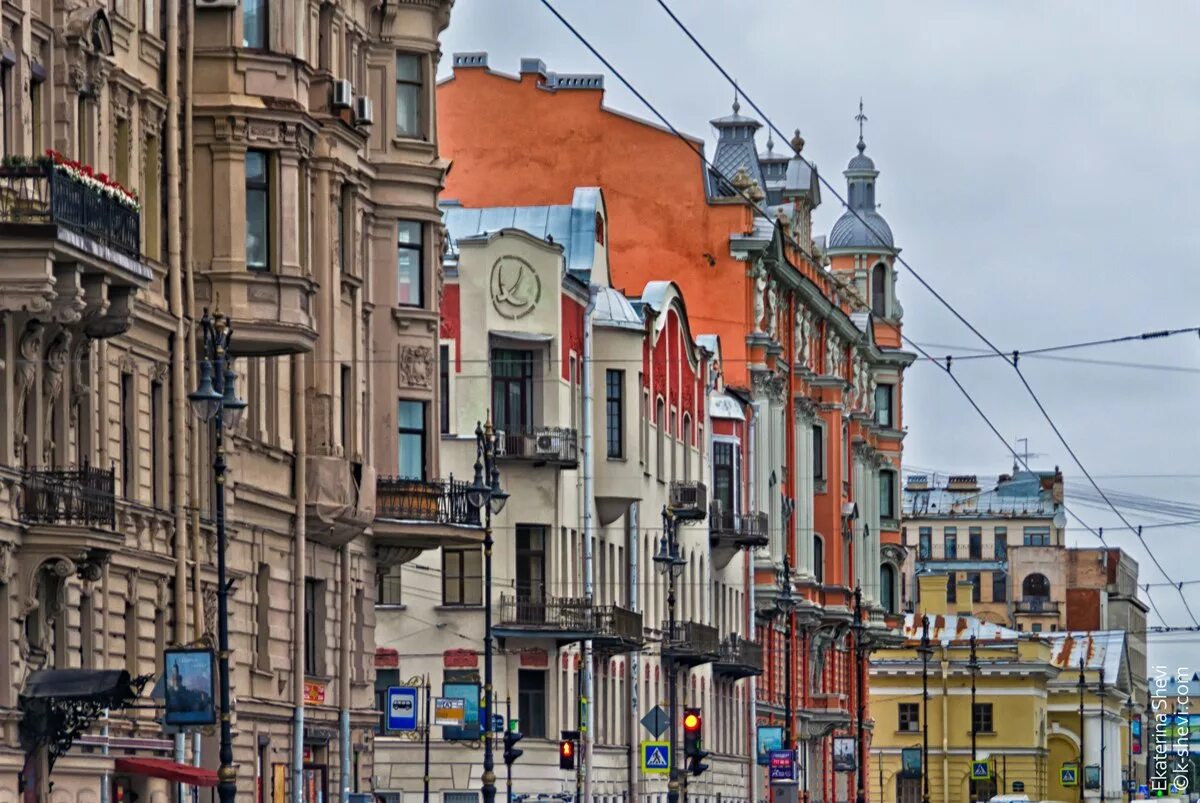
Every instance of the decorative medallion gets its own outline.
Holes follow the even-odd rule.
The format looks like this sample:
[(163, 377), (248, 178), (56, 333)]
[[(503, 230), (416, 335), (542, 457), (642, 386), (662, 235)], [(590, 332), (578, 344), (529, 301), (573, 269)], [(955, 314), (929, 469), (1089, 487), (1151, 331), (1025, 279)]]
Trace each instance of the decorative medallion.
[(491, 272), (490, 285), (490, 293), (494, 307), (501, 316), (514, 320), (522, 318), (532, 313), (540, 300), (541, 282), (536, 272), (528, 262), (518, 257), (510, 256), (502, 256), (496, 261)]

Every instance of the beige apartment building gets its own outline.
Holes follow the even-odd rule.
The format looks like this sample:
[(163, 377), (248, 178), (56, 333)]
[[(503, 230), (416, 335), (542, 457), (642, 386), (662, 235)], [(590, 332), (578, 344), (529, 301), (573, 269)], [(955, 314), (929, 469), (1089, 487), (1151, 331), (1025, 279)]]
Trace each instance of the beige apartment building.
[[(442, 227), (436, 200), (447, 165), (438, 156), (432, 83), (452, 0), (354, 2), (17, 0), (0, 8), (0, 252), (0, 619), (10, 624), (0, 644), (0, 799), (74, 801), (175, 800), (178, 788), (131, 759), (171, 759), (217, 768), (215, 734), (169, 734), (148, 704), (168, 646), (213, 644), (217, 625), (211, 434), (192, 412), (185, 396), (196, 386), (197, 322), (205, 308), (228, 315), (245, 417), (224, 440), (231, 468), (227, 486), (234, 751), (239, 799), (314, 801), (372, 791), (376, 576), (436, 545), (480, 541), (478, 519), (462, 502), (462, 489), (438, 478), (436, 366)], [(121, 671), (151, 678), (138, 705), (83, 724), (68, 750), (30, 716), (29, 678), (45, 669)], [(50, 682), (38, 704), (64, 704)]]

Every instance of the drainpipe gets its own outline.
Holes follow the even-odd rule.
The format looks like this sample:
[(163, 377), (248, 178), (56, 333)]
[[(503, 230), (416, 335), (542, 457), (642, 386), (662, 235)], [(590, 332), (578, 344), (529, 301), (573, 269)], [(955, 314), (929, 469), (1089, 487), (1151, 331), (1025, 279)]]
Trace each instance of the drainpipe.
[(304, 603), (306, 564), (306, 458), (307, 454), (305, 390), (306, 384), (304, 357), (295, 354), (292, 358), (293, 378), (292, 391), (294, 430), (294, 491), (296, 499), (296, 537), (294, 549), (293, 580), (293, 692), (294, 704), (293, 741), (293, 799), (295, 803), (303, 803), (303, 745), (305, 706), (304, 693), (305, 640)]
[(949, 746), (948, 742), (949, 724), (948, 680), (949, 666), (949, 660), (946, 647), (943, 643), (941, 647), (940, 674), (941, 679), (942, 735), (942, 782), (943, 788), (942, 801), (950, 801), (949, 786)]
[[(582, 529), (584, 536), (584, 594), (589, 603), (594, 603), (594, 567), (593, 562), (594, 504), (593, 393), (593, 321), (596, 302), (597, 287), (589, 284), (589, 299), (584, 315), (582, 387), (583, 391), (582, 430), (583, 470)], [(584, 642), (584, 717), (581, 727), (584, 750), (584, 791), (582, 803), (589, 803), (592, 799), (592, 782), (594, 735), (593, 730), (594, 670), (593, 642), (589, 639)]]
[[(746, 432), (747, 456), (745, 468), (746, 486), (748, 490), (746, 510), (753, 512), (757, 510), (756, 468), (755, 464), (758, 406), (751, 403), (751, 417)], [(755, 757), (750, 770), (750, 803), (757, 803), (757, 783), (758, 779), (757, 760), (757, 677), (751, 676), (749, 688), (749, 714), (752, 751)], [(749, 579), (748, 607), (749, 619), (749, 631), (751, 639), (756, 638), (755, 560), (752, 553), (747, 551), (746, 556)]]
[[(185, 58), (186, 77), (183, 120), (184, 184), (185, 197), (191, 198), (194, 156), (193, 135), (194, 31), (194, 3), (186, 3)], [(184, 221), (182, 243), (183, 247), (182, 270), (185, 281), (186, 303), (183, 311), (188, 323), (186, 327), (186, 355), (197, 354), (195, 327), (191, 324), (196, 309), (195, 302), (193, 259), (194, 248), (193, 231), (193, 203), (183, 204)], [(203, 555), (199, 514), (195, 513), (191, 517), (192, 605), (192, 637), (197, 640), (203, 632), (204, 615), (201, 570)], [(197, 417), (188, 417), (191, 449), (189, 461), (191, 465), (200, 465), (200, 441)], [(199, 505), (200, 495), (199, 477), (202, 472), (186, 471), (189, 499), (194, 507)], [(184, 359), (188, 364), (187, 387), (197, 387), (198, 381), (196, 361)], [(194, 760), (199, 767), (200, 737), (198, 733), (194, 736)], [(177, 480), (176, 489), (184, 487)]]
[[(629, 789), (627, 800), (639, 800), (638, 787), (639, 769), (636, 757), (640, 707), (639, 694), (640, 670), (640, 653), (635, 651), (629, 654), (628, 667), (628, 682), (630, 709), (628, 766), (629, 778)], [(627, 515), (629, 519), (630, 542), (627, 551), (629, 557), (628, 602), (631, 611), (639, 611), (638, 579), (640, 543), (639, 503), (636, 499), (630, 505)]]
[(340, 723), (340, 757), (341, 803), (348, 803), (351, 790), (350, 730), (351, 660), (350, 642), (351, 638), (350, 620), (352, 608), (350, 591), (351, 577), (350, 546), (348, 542), (342, 549), (341, 566), (340, 674), (339, 683)]

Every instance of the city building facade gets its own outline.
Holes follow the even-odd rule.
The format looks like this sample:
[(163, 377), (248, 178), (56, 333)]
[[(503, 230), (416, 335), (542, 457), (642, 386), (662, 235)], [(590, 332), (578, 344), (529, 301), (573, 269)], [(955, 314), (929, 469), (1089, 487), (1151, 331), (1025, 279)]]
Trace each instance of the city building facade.
[[(6, 266), (0, 282), (0, 467), (4, 477), (0, 524), (0, 607), (8, 627), (0, 644), (1, 798), (63, 801), (176, 800), (176, 788), (149, 758), (218, 768), (217, 739), (211, 728), (175, 736), (160, 724), (161, 689), (135, 679), (162, 676), (164, 651), (173, 646), (214, 646), (218, 629), (213, 431), (192, 412), (187, 396), (197, 385), (198, 323), (206, 310), (230, 326), (238, 392), (248, 408), (225, 438), (234, 761), (239, 799), (313, 801), (372, 788), (374, 605), (377, 572), (445, 541), (481, 541), (478, 517), (451, 522), (413, 500), (455, 495), (438, 475), (436, 366), (441, 228), (436, 200), (447, 165), (438, 158), (433, 76), (451, 1), (401, 0), (387, 4), (243, 3), (28, 2), (3, 8), (3, 147), (0, 243)], [(47, 669), (77, 678), (133, 678), (140, 702), (83, 724), (68, 751), (32, 712), (36, 706), (79, 704)]]
[[(557, 75), (538, 59), (524, 59), (516, 77), (492, 71), (485, 52), (455, 55), (453, 75), (439, 85), (439, 120), (444, 153), (457, 165), (447, 178), (447, 196), (472, 207), (558, 203), (586, 181), (604, 190), (610, 223), (611, 285), (629, 290), (669, 278), (686, 298), (692, 329), (720, 337), (724, 388), (748, 408), (736, 454), (745, 483), (742, 511), (766, 519), (767, 544), (755, 553), (750, 635), (771, 658), (752, 696), (749, 724), (783, 726), (800, 750), (800, 783), (808, 800), (844, 799), (853, 780), (832, 770), (832, 734), (858, 734), (867, 723), (864, 658), (888, 640), (899, 620), (899, 459), (902, 440), (901, 379), (913, 357), (899, 349), (900, 306), (895, 299), (892, 235), (874, 208), (876, 172), (862, 145), (846, 171), (852, 209), (826, 240), (813, 237), (811, 215), (821, 198), (818, 176), (802, 158), (756, 149), (757, 121), (734, 112), (713, 122), (717, 140), (710, 164), (697, 157), (704, 141), (670, 132), (604, 106), (603, 75)], [(746, 782), (754, 800), (767, 795), (766, 771), (755, 768)], [(786, 584), (799, 603), (784, 616), (776, 600)], [(790, 143), (795, 153), (805, 145), (798, 133)], [(484, 137), (478, 120), (490, 121)]]

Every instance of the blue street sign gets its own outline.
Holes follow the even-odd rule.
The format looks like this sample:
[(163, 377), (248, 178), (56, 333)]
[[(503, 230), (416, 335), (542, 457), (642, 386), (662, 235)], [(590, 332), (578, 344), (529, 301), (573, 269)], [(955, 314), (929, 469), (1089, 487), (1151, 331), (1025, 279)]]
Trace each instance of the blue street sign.
[(666, 742), (657, 742), (647, 741), (641, 743), (642, 771), (648, 773), (666, 773), (670, 771), (671, 763), (671, 753), (670, 744)]
[(409, 732), (417, 730), (417, 689), (413, 687), (389, 687), (387, 693), (387, 730)]
[(498, 733), (503, 733), (505, 730), (505, 720), (502, 714), (493, 714), (492, 731)]
[(780, 780), (795, 780), (795, 753), (791, 750), (772, 750), (769, 756), (769, 779), (773, 781)]

